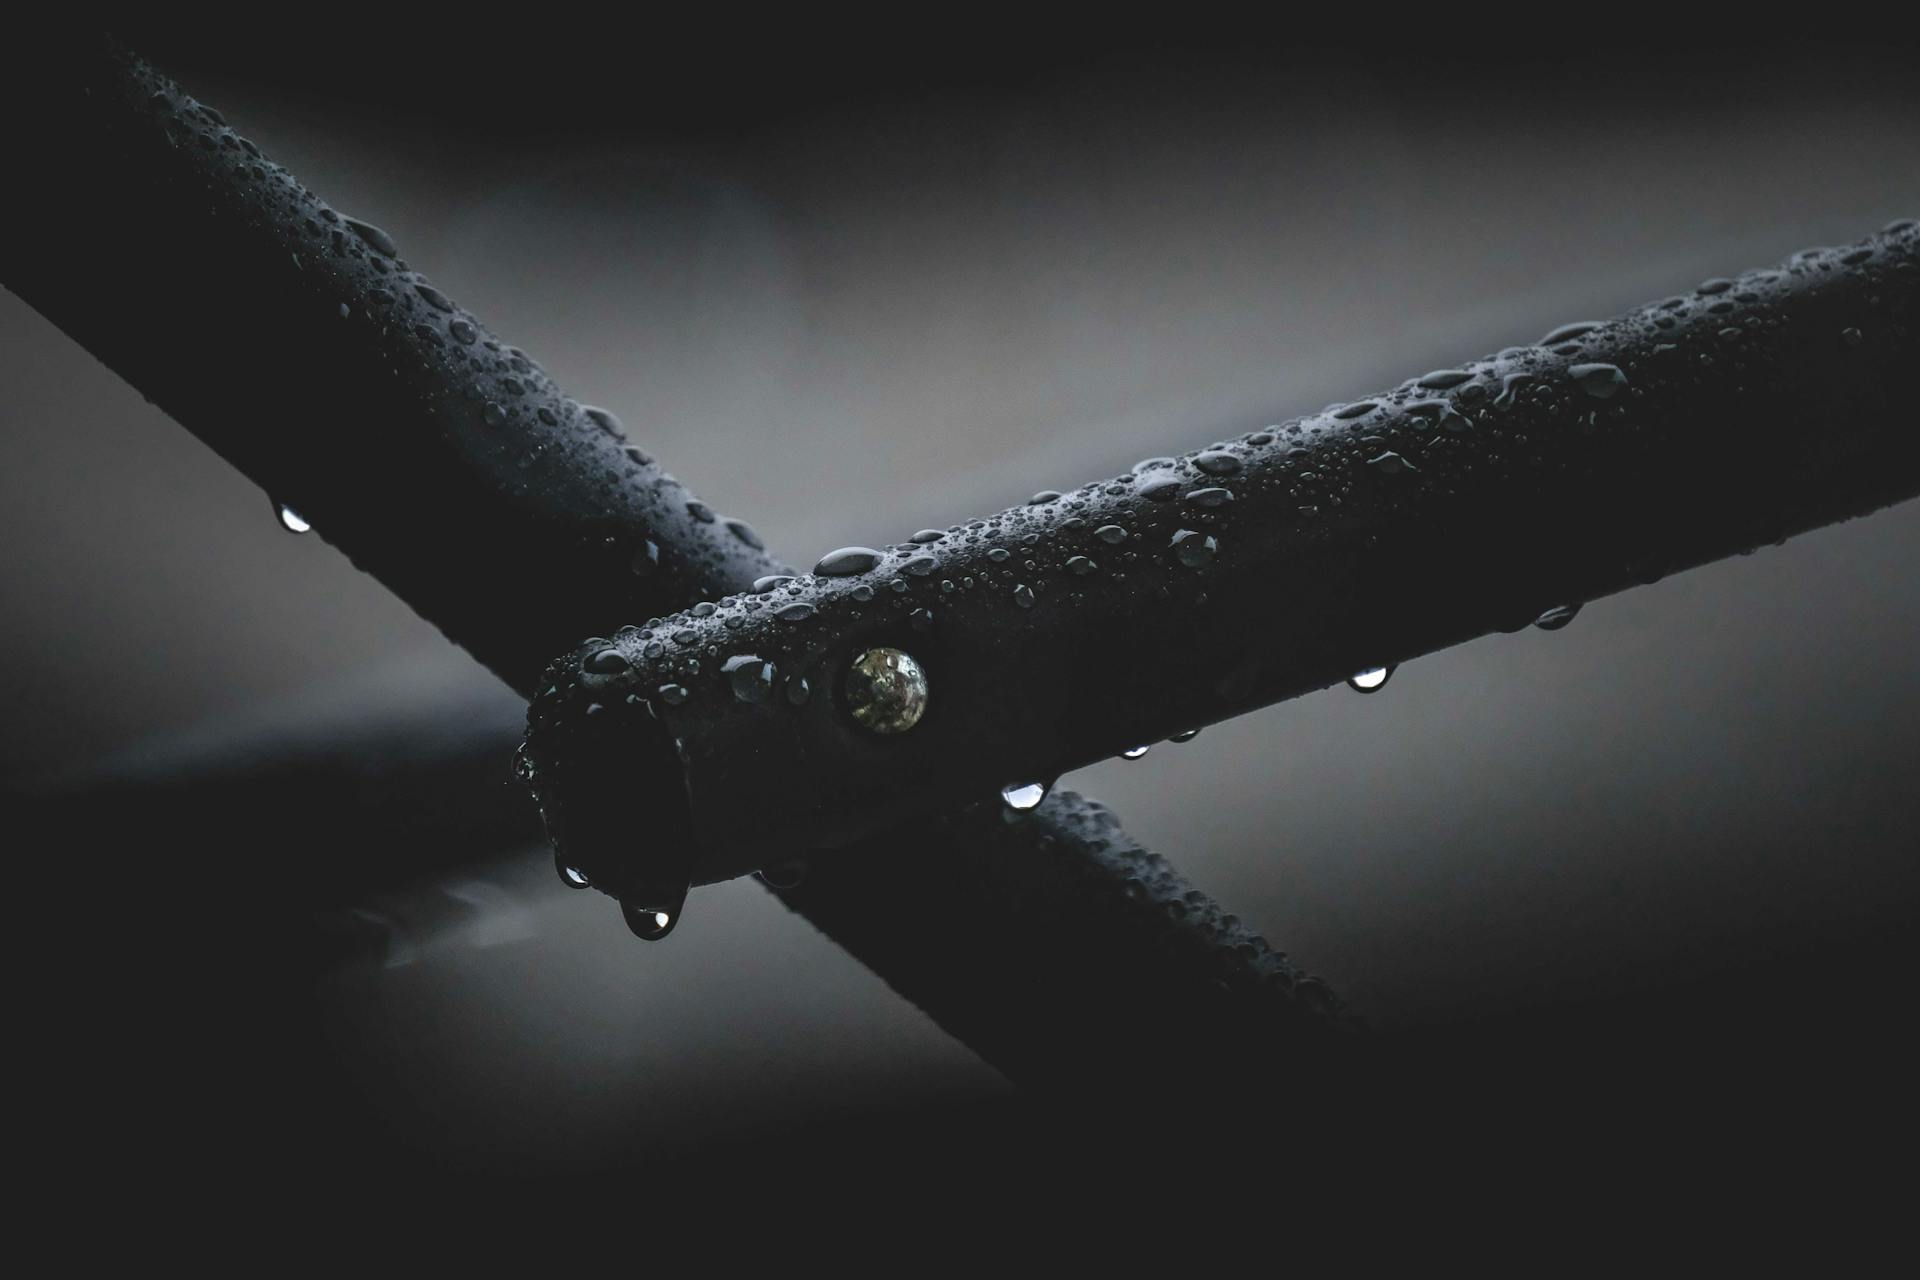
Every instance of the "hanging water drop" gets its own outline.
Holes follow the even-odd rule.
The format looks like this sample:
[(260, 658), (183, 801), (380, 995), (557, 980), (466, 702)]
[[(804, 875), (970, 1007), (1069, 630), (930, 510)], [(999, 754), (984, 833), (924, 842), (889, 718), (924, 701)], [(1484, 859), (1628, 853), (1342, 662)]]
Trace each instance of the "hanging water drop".
[(1010, 810), (1024, 813), (1032, 810), (1040, 804), (1047, 794), (1047, 787), (1040, 783), (1009, 783), (1001, 789), (1001, 798), (1005, 806)]
[(1391, 676), (1393, 668), (1389, 666), (1379, 666), (1362, 670), (1349, 678), (1348, 683), (1354, 690), (1364, 693), (1372, 693), (1383, 687)]
[(561, 879), (563, 884), (572, 889), (585, 889), (591, 887), (591, 883), (585, 873), (574, 867), (562, 865), (559, 869)]
[(1535, 619), (1533, 624), (1536, 628), (1546, 631), (1555, 631), (1568, 625), (1580, 611), (1581, 605), (1573, 604), (1549, 608)]
[(311, 530), (312, 525), (289, 505), (280, 501), (276, 506), (277, 517), (284, 528), (293, 534), (305, 534)]
[(1122, 759), (1130, 761), (1136, 761), (1144, 757), (1148, 754), (1150, 747), (1144, 745), (1126, 749), (1119, 754)]

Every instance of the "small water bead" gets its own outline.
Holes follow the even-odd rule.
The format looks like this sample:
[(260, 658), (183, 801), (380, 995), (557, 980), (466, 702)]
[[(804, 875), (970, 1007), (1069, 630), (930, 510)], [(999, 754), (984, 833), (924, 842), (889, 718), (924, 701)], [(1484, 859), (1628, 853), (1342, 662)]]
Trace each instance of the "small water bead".
[(1140, 484), (1139, 493), (1148, 500), (1156, 502), (1167, 502), (1176, 497), (1182, 485), (1182, 481), (1177, 476), (1163, 475)]
[(1433, 371), (1422, 377), (1415, 383), (1418, 387), (1429, 390), (1443, 390), (1450, 389), (1470, 380), (1474, 376), (1471, 372), (1454, 369)]
[(516, 748), (512, 762), (512, 771), (515, 778), (523, 784), (531, 784), (537, 776), (537, 767), (527, 749), (527, 745), (523, 742)]
[(1047, 788), (1044, 784), (1032, 782), (1022, 783), (1016, 782), (1005, 785), (1001, 791), (1002, 802), (1008, 809), (1018, 812), (1028, 812), (1036, 808), (1044, 799), (1047, 793)]
[(796, 674), (788, 678), (785, 685), (785, 695), (789, 705), (802, 706), (810, 700), (812, 689), (809, 680), (803, 675)]
[(716, 612), (716, 607), (712, 602), (702, 601), (695, 604), (689, 611), (692, 616), (698, 618), (703, 618), (711, 616)]
[(493, 401), (487, 401), (484, 406), (482, 413), (483, 419), (489, 427), (498, 427), (504, 424), (507, 418), (507, 413), (503, 406)]
[(760, 705), (770, 700), (776, 685), (776, 669), (774, 664), (752, 654), (731, 657), (722, 665), (721, 672), (727, 678), (734, 697), (740, 702)]
[(1844, 344), (1849, 347), (1858, 348), (1864, 341), (1864, 335), (1859, 328), (1850, 326), (1842, 330), (1841, 336)]
[(1080, 576), (1092, 574), (1097, 570), (1097, 565), (1089, 558), (1085, 556), (1073, 556), (1067, 560), (1066, 566), (1069, 571)]
[(866, 584), (860, 584), (853, 588), (849, 594), (856, 601), (865, 603), (872, 600), (875, 594), (873, 588)]
[(1123, 542), (1127, 537), (1127, 531), (1121, 526), (1110, 524), (1102, 526), (1095, 530), (1095, 536), (1105, 543), (1116, 544)]
[(1200, 568), (1211, 562), (1217, 555), (1218, 547), (1215, 538), (1196, 530), (1182, 529), (1173, 534), (1170, 545), (1180, 563), (1189, 568)]
[(1582, 321), (1567, 324), (1555, 329), (1540, 339), (1538, 345), (1548, 347), (1583, 337), (1601, 327), (1603, 322), (1591, 321)]
[(417, 283), (414, 287), (417, 294), (430, 305), (436, 309), (445, 312), (451, 312), (455, 309), (453, 303), (442, 293), (430, 285), (423, 283)]
[(592, 423), (606, 434), (616, 439), (624, 439), (624, 428), (620, 420), (608, 410), (594, 406), (582, 406), (582, 412)]
[(1211, 509), (1219, 508), (1232, 502), (1234, 495), (1228, 489), (1216, 487), (1191, 489), (1186, 495), (1186, 501), (1195, 506)]
[(584, 872), (571, 866), (561, 865), (558, 870), (563, 884), (572, 889), (586, 889), (591, 887), (591, 882)]
[(850, 713), (859, 724), (877, 734), (890, 735), (903, 733), (914, 727), (924, 715), (929, 699), (929, 687), (925, 673), (916, 660), (898, 648), (880, 647), (864, 651), (852, 663), (845, 682), (845, 698)]
[(917, 544), (923, 544), (938, 541), (945, 535), (942, 531), (934, 529), (922, 529), (912, 535), (910, 541)]
[(463, 318), (455, 318), (448, 322), (448, 332), (455, 340), (463, 345), (471, 345), (477, 340), (477, 331), (474, 325)]
[(343, 223), (369, 246), (379, 253), (390, 258), (398, 257), (397, 245), (388, 233), (374, 225), (348, 216)]
[(685, 508), (689, 515), (701, 523), (714, 523), (717, 517), (713, 510), (706, 504), (698, 500), (690, 500), (685, 503)]
[(1372, 693), (1383, 687), (1388, 681), (1394, 668), (1387, 666), (1380, 666), (1362, 670), (1349, 678), (1348, 683), (1354, 690), (1364, 693)]
[(281, 502), (275, 504), (276, 515), (281, 525), (288, 531), (295, 534), (306, 534), (313, 526), (288, 504)]
[(1590, 396), (1603, 400), (1611, 398), (1627, 384), (1627, 376), (1615, 365), (1602, 363), (1588, 363), (1570, 366), (1568, 375)]
[(618, 648), (608, 647), (596, 651), (587, 657), (583, 664), (583, 671), (588, 674), (598, 676), (616, 676), (630, 670), (630, 662)]
[(1194, 459), (1195, 466), (1207, 474), (1217, 476), (1227, 476), (1239, 473), (1243, 467), (1242, 460), (1235, 454), (1225, 451), (1210, 451), (1197, 455)]
[(785, 584), (793, 582), (794, 578), (790, 575), (768, 575), (756, 579), (750, 589), (752, 594), (766, 594)]
[(917, 577), (927, 577), (936, 569), (938, 561), (931, 555), (917, 555), (907, 560), (902, 567), (907, 573)]
[(1168, 740), (1173, 743), (1179, 744), (1191, 741), (1201, 733), (1201, 729), (1196, 728), (1173, 735)]
[(656, 543), (651, 540), (645, 540), (634, 551), (630, 559), (630, 569), (636, 576), (644, 578), (651, 577), (658, 569), (660, 557), (660, 549)]
[(744, 521), (731, 518), (725, 521), (726, 526), (734, 536), (754, 550), (764, 550), (764, 542), (753, 528)]
[(1362, 401), (1347, 405), (1335, 411), (1332, 416), (1337, 420), (1350, 420), (1363, 416), (1378, 407), (1375, 401)]
[(1397, 452), (1386, 451), (1367, 460), (1367, 464), (1385, 474), (1392, 475), (1418, 470), (1414, 465)]
[(816, 564), (813, 571), (817, 575), (831, 577), (853, 576), (871, 571), (882, 561), (884, 554), (871, 548), (856, 546), (850, 546), (835, 550), (822, 557)]
[(688, 690), (683, 686), (676, 683), (668, 683), (659, 687), (658, 692), (660, 697), (667, 705), (678, 706), (685, 703), (689, 695)]
[(1148, 754), (1150, 747), (1142, 745), (1127, 749), (1120, 753), (1120, 758), (1130, 761), (1136, 761), (1144, 757)]
[(1049, 490), (1042, 490), (1028, 499), (1027, 505), (1034, 506), (1051, 504), (1063, 496), (1059, 491)]
[(909, 616), (909, 622), (914, 630), (924, 632), (930, 630), (934, 621), (934, 615), (930, 609), (923, 607), (912, 610)]
[(1000, 547), (993, 547), (987, 552), (988, 560), (997, 563), (1004, 562), (1010, 558), (1010, 553), (1007, 549)]
[(805, 621), (813, 617), (817, 608), (809, 602), (794, 602), (781, 607), (774, 611), (774, 616), (784, 622), (795, 623)]
[(1036, 598), (1030, 587), (1023, 583), (1015, 586), (1013, 590), (1013, 598), (1017, 606), (1024, 609), (1031, 608)]
[(1536, 628), (1547, 631), (1554, 631), (1565, 627), (1580, 613), (1581, 605), (1577, 604), (1555, 606), (1544, 611), (1535, 619), (1533, 624)]

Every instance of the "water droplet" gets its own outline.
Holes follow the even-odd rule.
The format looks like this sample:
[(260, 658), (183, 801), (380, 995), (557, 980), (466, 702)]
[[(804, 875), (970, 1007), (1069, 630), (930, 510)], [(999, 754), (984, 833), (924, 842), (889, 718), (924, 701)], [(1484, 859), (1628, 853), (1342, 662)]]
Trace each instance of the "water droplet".
[(398, 258), (397, 246), (389, 234), (379, 227), (348, 216), (344, 221), (345, 225), (359, 236), (366, 244), (377, 252), (389, 258)]
[(1235, 454), (1225, 451), (1209, 451), (1197, 455), (1194, 459), (1195, 466), (1207, 474), (1217, 476), (1227, 476), (1239, 473), (1243, 465), (1241, 459)]
[(739, 701), (751, 704), (761, 704), (770, 700), (776, 685), (777, 675), (775, 665), (755, 655), (747, 654), (730, 658), (722, 665), (721, 672), (727, 677), (734, 697)]
[(1189, 568), (1199, 568), (1211, 562), (1217, 554), (1218, 547), (1215, 538), (1195, 530), (1181, 529), (1174, 534), (1170, 544), (1181, 564)]
[(590, 655), (583, 664), (583, 670), (589, 674), (603, 676), (615, 676), (623, 673), (630, 669), (630, 662), (618, 648), (607, 647), (599, 650)]
[(1090, 558), (1083, 556), (1073, 556), (1066, 561), (1066, 569), (1080, 577), (1094, 573), (1097, 569), (1097, 565)]
[(1028, 499), (1027, 505), (1044, 505), (1052, 503), (1062, 496), (1059, 491), (1049, 490), (1042, 490)]
[(1363, 693), (1375, 692), (1386, 684), (1392, 673), (1393, 667), (1381, 666), (1363, 670), (1350, 677), (1348, 682), (1351, 688)]
[(1394, 475), (1417, 470), (1410, 462), (1397, 452), (1387, 451), (1367, 460), (1368, 464), (1384, 474)]
[(1044, 799), (1047, 793), (1047, 787), (1043, 784), (1034, 782), (1022, 783), (1008, 783), (1001, 791), (1001, 799), (1007, 808), (1019, 812), (1028, 812), (1037, 807)]
[(1570, 323), (1555, 329), (1543, 337), (1537, 345), (1549, 347), (1559, 343), (1568, 342), (1584, 336), (1601, 327), (1603, 322), (1591, 321), (1583, 321)]
[(806, 602), (794, 602), (781, 607), (774, 611), (774, 617), (785, 622), (801, 622), (812, 618), (817, 610), (813, 604)]
[(288, 504), (281, 502), (275, 504), (276, 515), (282, 526), (291, 533), (302, 534), (310, 532), (312, 525)]
[(630, 562), (631, 571), (638, 577), (651, 577), (658, 569), (660, 554), (659, 546), (651, 540), (645, 540), (633, 552)]
[(414, 286), (417, 294), (431, 306), (443, 312), (450, 312), (454, 310), (452, 302), (443, 294), (432, 286), (422, 283), (418, 283)]
[(912, 535), (910, 541), (917, 544), (924, 544), (939, 541), (944, 535), (942, 531), (934, 529), (922, 529)]
[(1859, 347), (1864, 342), (1864, 335), (1859, 328), (1850, 326), (1842, 330), (1842, 341), (1849, 347)]
[(1722, 278), (1713, 278), (1701, 283), (1698, 287), (1698, 292), (1705, 295), (1717, 295), (1730, 289), (1733, 283), (1730, 279)]
[(1188, 742), (1199, 736), (1201, 730), (1197, 728), (1172, 735), (1168, 740), (1173, 743), (1179, 744)]
[(883, 558), (880, 552), (867, 547), (851, 546), (830, 552), (817, 562), (813, 570), (816, 575), (832, 577), (852, 576), (868, 572), (877, 566)]
[(448, 331), (455, 340), (463, 345), (471, 345), (477, 340), (477, 331), (474, 325), (463, 318), (456, 318), (448, 322)]
[(1533, 625), (1541, 630), (1552, 631), (1564, 628), (1576, 617), (1582, 606), (1578, 604), (1550, 607), (1535, 619)]
[(1030, 587), (1023, 583), (1015, 586), (1013, 590), (1013, 598), (1017, 606), (1024, 609), (1032, 607), (1035, 597)]
[(573, 889), (585, 889), (591, 887), (591, 883), (585, 873), (576, 868), (564, 865), (560, 865), (559, 870), (561, 879), (564, 884)]
[(785, 693), (789, 705), (798, 706), (806, 704), (810, 699), (812, 691), (810, 683), (804, 675), (793, 675), (786, 680)]
[(676, 911), (659, 906), (645, 906), (632, 904), (622, 901), (623, 916), (631, 931), (645, 941), (658, 941), (667, 935), (677, 921)]
[(922, 607), (912, 610), (909, 616), (909, 622), (914, 630), (923, 632), (931, 629), (934, 621), (934, 615), (930, 609)]
[(658, 692), (662, 701), (671, 706), (678, 706), (684, 704), (688, 697), (688, 690), (683, 686), (676, 683), (670, 683), (660, 686)]
[(1007, 549), (1000, 547), (990, 548), (987, 554), (989, 560), (996, 563), (1002, 563), (1009, 559), (1011, 554)]
[(503, 406), (496, 402), (489, 401), (484, 404), (482, 414), (484, 422), (491, 427), (499, 427), (505, 423), (507, 415)]
[(708, 505), (698, 500), (689, 500), (685, 505), (686, 512), (696, 520), (703, 523), (713, 523), (717, 517)]
[(1121, 526), (1110, 524), (1102, 526), (1095, 530), (1095, 536), (1109, 544), (1117, 544), (1124, 541), (1128, 535), (1126, 530)]
[(1589, 363), (1570, 366), (1568, 374), (1590, 396), (1602, 400), (1611, 398), (1627, 384), (1626, 375), (1616, 366), (1603, 363)]
[(1172, 500), (1179, 492), (1182, 482), (1177, 476), (1160, 476), (1141, 483), (1138, 490), (1141, 495), (1150, 501), (1163, 502)]
[(1419, 379), (1416, 385), (1421, 388), (1431, 390), (1442, 390), (1449, 389), (1470, 380), (1473, 376), (1470, 372), (1452, 369), (1433, 371)]
[(1337, 420), (1351, 420), (1365, 415), (1378, 407), (1375, 401), (1361, 401), (1343, 407), (1334, 412), (1333, 417)]
[(582, 406), (582, 411), (585, 416), (606, 434), (616, 439), (624, 439), (624, 428), (619, 419), (610, 411), (594, 406)]
[(1191, 490), (1186, 496), (1186, 501), (1193, 505), (1204, 508), (1219, 508), (1233, 501), (1233, 494), (1225, 488), (1209, 487)]
[(1150, 747), (1145, 745), (1126, 749), (1119, 754), (1122, 759), (1130, 761), (1136, 761), (1144, 757), (1148, 754)]
[(859, 724), (876, 733), (888, 735), (906, 732), (919, 722), (928, 706), (929, 690), (926, 675), (916, 660), (901, 650), (883, 647), (866, 650), (851, 664), (845, 684), (845, 697), (850, 713)]
[(918, 555), (907, 560), (902, 567), (907, 573), (917, 577), (925, 577), (930, 575), (937, 566), (937, 561), (932, 555)]
[(764, 550), (765, 544), (758, 534), (750, 525), (743, 521), (729, 518), (725, 523), (728, 529), (741, 541), (755, 550)]
[(537, 775), (537, 767), (527, 749), (526, 743), (522, 742), (515, 750), (512, 763), (512, 771), (515, 778), (523, 784), (531, 785)]

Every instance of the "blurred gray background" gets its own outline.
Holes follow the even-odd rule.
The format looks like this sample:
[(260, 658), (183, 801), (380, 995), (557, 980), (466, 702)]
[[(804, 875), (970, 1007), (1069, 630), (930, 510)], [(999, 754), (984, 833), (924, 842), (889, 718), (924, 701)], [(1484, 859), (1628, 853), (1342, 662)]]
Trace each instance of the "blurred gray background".
[[(408, 95), (368, 101), (353, 76), (271, 75), (248, 59), (185, 44), (156, 58), (332, 203), (389, 229), (409, 257), (584, 400), (614, 408), (634, 436), (717, 508), (747, 517), (789, 559), (896, 539), (1260, 425), (1920, 212), (1920, 92), (1900, 48), (1807, 48), (1689, 68), (1550, 50), (1495, 81), (1312, 50), (1031, 60), (1005, 79), (950, 74), (834, 93), (769, 90), (724, 115), (620, 113), (609, 90), (565, 110), (566, 77), (467, 89), (474, 115)], [(1452, 1025), (1746, 971), (1905, 925), (1915, 904), (1920, 745), (1920, 507), (1912, 504), (1590, 605), (1566, 631), (1496, 636), (1404, 666), (1378, 696), (1323, 692), (1062, 780), (1115, 806), (1127, 827), (1388, 1030)], [(823, 1118), (995, 1113), (1012, 1095), (997, 1075), (749, 881), (699, 891), (670, 943), (637, 945), (603, 898), (559, 892), (542, 850), (369, 906), (406, 934), (386, 963), (348, 963), (321, 981), (321, 1016), (370, 1113), (431, 1159), (479, 1169), (566, 1169)], [(288, 537), (257, 490), (12, 296), (0, 293), (0, 601), (8, 718), (0, 769), (9, 778), (68, 768), (188, 726), (396, 699), (485, 696), (492, 678), (316, 537)]]

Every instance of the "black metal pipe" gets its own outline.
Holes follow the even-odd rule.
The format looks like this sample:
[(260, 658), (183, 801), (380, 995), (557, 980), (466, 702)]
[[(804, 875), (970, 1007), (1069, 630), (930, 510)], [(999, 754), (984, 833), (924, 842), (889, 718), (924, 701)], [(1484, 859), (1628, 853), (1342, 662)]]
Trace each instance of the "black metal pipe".
[[(529, 763), (567, 859), (620, 895), (666, 900), (687, 883), (741, 874), (796, 848), (845, 844), (913, 816), (983, 801), (1015, 815), (1064, 770), (1354, 676), (1374, 686), (1399, 662), (1492, 631), (1561, 623), (1578, 603), (1920, 493), (1920, 442), (1911, 390), (1920, 361), (1920, 225), (1903, 221), (1853, 246), (1804, 252), (1779, 268), (1716, 281), (1606, 323), (1570, 325), (1530, 345), (1409, 380), (1393, 390), (1028, 503), (888, 550), (849, 549), (825, 557), (812, 574), (577, 647), (557, 661), (530, 714)], [(630, 782), (642, 760), (652, 781), (679, 770), (679, 785), (638, 796)]]
[[(10, 161), (34, 186), (0, 213), (0, 279), (524, 693), (533, 693), (544, 661), (578, 637), (738, 591), (782, 570), (745, 526), (713, 514), (624, 436), (613, 418), (568, 399), (527, 355), (501, 341), (401, 258), (385, 232), (333, 210), (213, 112), (106, 38), (67, 35), (5, 46), (0, 87), (18, 130)], [(1089, 1078), (1099, 1065), (1090, 1038), (1051, 1015), (1069, 1001), (1104, 1010), (1126, 1034), (1130, 965), (1114, 963), (1106, 984), (1056, 981), (1045, 964), (1023, 974), (966, 967), (942, 982), (925, 977), (956, 958), (941, 939), (984, 930), (1041, 957), (1082, 955), (1087, 886), (1123, 882), (1098, 845), (1033, 823), (1001, 838), (1039, 850), (1073, 876), (997, 881), (1017, 860), (994, 857), (956, 878), (951, 843), (943, 860), (914, 856), (932, 836), (916, 826), (878, 840), (903, 869), (891, 877), (827, 876), (789, 903), (998, 1065), (1030, 1077)], [(1229, 946), (1197, 928), (1193, 907), (1156, 878), (1138, 890), (1159, 914), (1158, 930), (1115, 933), (1154, 954), (1169, 946)], [(1277, 986), (1260, 999), (1280, 1025), (1299, 1028), (1301, 1002)], [(1196, 1076), (1213, 1067), (1197, 1039), (1186, 1062)]]

